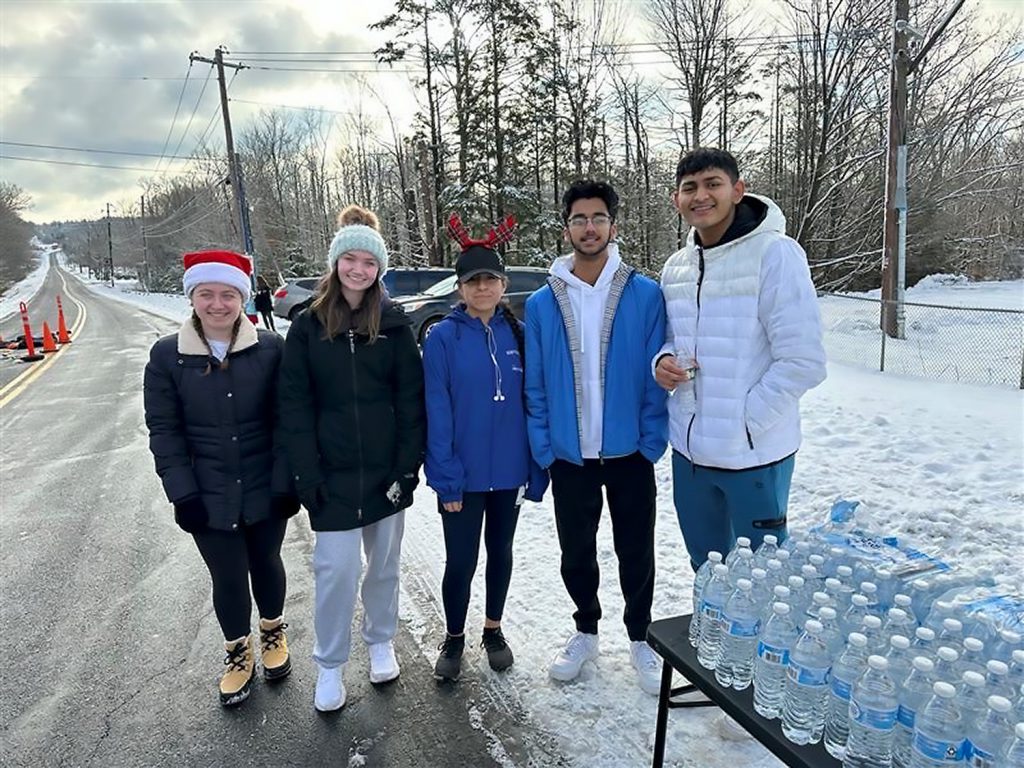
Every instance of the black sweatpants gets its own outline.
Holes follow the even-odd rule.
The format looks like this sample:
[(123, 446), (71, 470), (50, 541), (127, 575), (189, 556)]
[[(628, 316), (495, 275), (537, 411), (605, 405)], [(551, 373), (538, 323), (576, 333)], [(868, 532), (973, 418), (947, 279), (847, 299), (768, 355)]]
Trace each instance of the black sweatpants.
[(442, 585), (442, 595), (446, 618), (447, 633), (455, 635), (464, 633), (472, 582), (478, 560), (482, 528), (486, 551), (485, 588), (485, 617), (500, 623), (510, 582), (513, 562), (512, 547), (519, 511), (516, 501), (518, 489), (463, 493), (462, 508), (459, 512), (446, 512), (439, 501), (438, 506), (442, 519), (446, 550), (446, 562)]
[(653, 465), (638, 452), (628, 456), (601, 460), (587, 458), (582, 466), (558, 459), (551, 465), (550, 472), (557, 531), (561, 549), (561, 575), (567, 590), (577, 608), (574, 617), (578, 632), (596, 633), (602, 613), (598, 597), (600, 574), (597, 560), (596, 539), (603, 508), (602, 488), (606, 489), (621, 588), (625, 601), (624, 620), (630, 640), (644, 640), (651, 617), (654, 582), (654, 536), (656, 493)]
[(282, 615), (286, 588), (286, 576), (280, 552), (288, 521), (273, 518), (253, 525), (242, 527), (235, 531), (208, 530), (192, 535), (212, 577), (214, 610), (226, 640), (234, 640), (249, 633), (253, 597), (256, 602), (260, 618), (273, 619)]

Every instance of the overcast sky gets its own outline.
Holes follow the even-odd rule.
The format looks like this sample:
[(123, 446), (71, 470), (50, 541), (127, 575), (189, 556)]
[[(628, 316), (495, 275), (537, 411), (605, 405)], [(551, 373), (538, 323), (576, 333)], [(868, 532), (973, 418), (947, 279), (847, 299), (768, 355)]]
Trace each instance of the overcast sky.
[[(136, 157), (22, 147), (11, 142), (150, 153), (190, 154), (218, 107), (216, 80), (212, 78), (197, 109), (196, 104), (210, 66), (196, 62), (182, 91), (191, 50), (212, 58), (215, 47), (223, 43), (241, 61), (256, 55), (237, 52), (299, 51), (370, 52), (387, 38), (366, 28), (393, 7), (390, 0), (140, 0), (131, 3), (106, 0), (0, 0), (0, 141), (0, 179), (18, 184), (31, 196), (34, 204), (27, 217), (38, 222), (70, 218), (96, 218), (107, 202), (121, 204), (137, 200), (141, 190), (139, 181), (158, 166), (158, 157)], [(262, 106), (253, 104), (314, 106), (343, 111), (351, 107), (358, 89), (353, 78), (362, 77), (387, 98), (403, 131), (410, 126), (415, 105), (407, 74), (374, 72), (368, 74), (264, 71), (252, 69), (241, 72), (231, 87), (231, 112), (236, 134)], [(989, 10), (1024, 16), (1024, 4), (1018, 0), (973, 0)], [(130, 166), (141, 170), (121, 170), (16, 160), (12, 157), (97, 165)], [(210, 135), (220, 141), (224, 132), (218, 119)], [(383, 112), (371, 96), (365, 103), (367, 110)], [(164, 161), (159, 168), (174, 170), (181, 162)], [(337, 67), (371, 68), (351, 62)], [(195, 108), (195, 115), (187, 134), (185, 128)]]

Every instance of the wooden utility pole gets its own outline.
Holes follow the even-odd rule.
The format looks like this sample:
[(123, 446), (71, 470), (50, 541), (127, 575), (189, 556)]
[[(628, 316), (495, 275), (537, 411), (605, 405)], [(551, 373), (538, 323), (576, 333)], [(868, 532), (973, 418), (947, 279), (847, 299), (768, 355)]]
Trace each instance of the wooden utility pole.
[(141, 230), (143, 250), (143, 259), (142, 263), (143, 267), (142, 284), (144, 291), (149, 292), (148, 253), (148, 243), (146, 235), (146, 230), (145, 195), (140, 197), (140, 210)]
[(106, 203), (106, 221), (108, 248), (108, 264), (110, 287), (114, 288), (114, 269), (112, 247), (111, 220), (110, 217), (110, 204)]

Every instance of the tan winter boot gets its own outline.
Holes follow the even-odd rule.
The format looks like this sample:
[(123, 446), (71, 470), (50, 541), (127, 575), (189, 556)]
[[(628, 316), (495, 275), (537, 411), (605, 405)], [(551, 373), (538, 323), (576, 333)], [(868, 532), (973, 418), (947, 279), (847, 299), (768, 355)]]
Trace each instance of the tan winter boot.
[(220, 681), (220, 701), (223, 706), (234, 706), (244, 701), (249, 695), (255, 667), (255, 660), (251, 634), (233, 641), (225, 642), (224, 646), (226, 653), (224, 662), (226, 669)]
[(291, 669), (285, 630), (288, 625), (282, 621), (283, 616), (271, 620), (260, 618), (260, 633), (262, 664), (265, 679), (269, 681), (279, 680), (287, 676)]

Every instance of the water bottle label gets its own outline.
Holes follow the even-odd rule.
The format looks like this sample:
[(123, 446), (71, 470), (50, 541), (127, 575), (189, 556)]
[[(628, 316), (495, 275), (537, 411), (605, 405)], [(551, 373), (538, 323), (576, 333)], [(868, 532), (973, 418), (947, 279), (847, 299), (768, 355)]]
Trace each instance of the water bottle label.
[(928, 759), (954, 764), (963, 761), (965, 757), (964, 741), (952, 742), (930, 738), (917, 729), (913, 736), (912, 749)]
[(861, 706), (855, 700), (850, 703), (850, 716), (851, 720), (866, 728), (879, 731), (891, 731), (895, 726), (898, 708), (886, 709), (877, 709)]
[(788, 679), (797, 685), (809, 687), (822, 687), (827, 685), (830, 671), (829, 667), (816, 668), (800, 664), (791, 660), (787, 672)]
[(849, 702), (851, 695), (852, 683), (845, 681), (834, 675), (831, 678), (831, 691), (836, 697)]
[(721, 618), (722, 610), (722, 606), (718, 604), (712, 603), (704, 599), (701, 603), (701, 616), (713, 621), (717, 621)]
[(905, 706), (901, 705), (898, 710), (897, 719), (898, 722), (909, 730), (913, 730), (915, 721), (915, 711)]
[(967, 740), (965, 743), (965, 754), (967, 757), (967, 765), (971, 768), (992, 768), (997, 765), (996, 760), (996, 755), (981, 748)]
[(729, 620), (727, 630), (730, 636), (741, 638), (751, 638), (755, 637), (759, 634), (761, 623), (759, 618), (747, 619)]
[(777, 665), (784, 666), (788, 665), (790, 656), (788, 648), (775, 646), (766, 643), (762, 641), (758, 645), (758, 657), (767, 663)]

